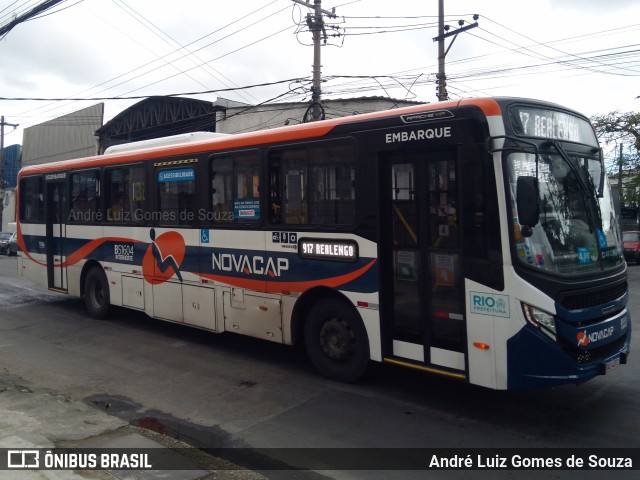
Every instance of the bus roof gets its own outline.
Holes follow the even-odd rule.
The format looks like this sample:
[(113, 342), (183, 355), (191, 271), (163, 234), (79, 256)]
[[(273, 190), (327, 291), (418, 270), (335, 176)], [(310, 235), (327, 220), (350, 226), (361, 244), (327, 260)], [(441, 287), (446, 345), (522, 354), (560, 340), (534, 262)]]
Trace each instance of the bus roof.
[(418, 113), (467, 106), (477, 106), (487, 116), (501, 115), (501, 109), (496, 98), (470, 98), (465, 99), (418, 105), (327, 120), (246, 133), (218, 136), (214, 138), (198, 139), (191, 142), (167, 145), (143, 147), (127, 151), (118, 151), (94, 156), (26, 166), (21, 169), (19, 176), (62, 170), (86, 168), (138, 161), (162, 157), (197, 153), (204, 150), (218, 150), (257, 146), (266, 144), (322, 137), (337, 126), (369, 120), (393, 117), (405, 114)]

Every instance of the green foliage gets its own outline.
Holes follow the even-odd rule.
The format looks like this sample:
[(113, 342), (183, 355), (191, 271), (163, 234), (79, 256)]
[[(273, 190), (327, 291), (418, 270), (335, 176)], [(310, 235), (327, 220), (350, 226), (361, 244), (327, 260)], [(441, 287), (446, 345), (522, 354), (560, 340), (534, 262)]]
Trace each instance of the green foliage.
[(622, 113), (618, 111), (614, 111), (604, 115), (597, 115), (591, 118), (591, 122), (601, 143), (611, 146), (618, 146), (619, 144), (632, 145), (635, 151), (632, 155), (637, 163), (640, 153), (640, 112), (630, 112)]
[[(624, 187), (621, 192), (621, 204), (628, 206), (638, 206), (640, 202), (640, 112), (630, 112), (622, 113), (617, 110), (604, 115), (596, 115), (590, 119), (595, 129), (597, 137), (602, 145), (608, 146), (615, 161), (611, 163), (613, 167), (610, 173), (617, 174), (621, 163), (623, 169)], [(620, 152), (620, 145), (623, 146), (621, 159)]]

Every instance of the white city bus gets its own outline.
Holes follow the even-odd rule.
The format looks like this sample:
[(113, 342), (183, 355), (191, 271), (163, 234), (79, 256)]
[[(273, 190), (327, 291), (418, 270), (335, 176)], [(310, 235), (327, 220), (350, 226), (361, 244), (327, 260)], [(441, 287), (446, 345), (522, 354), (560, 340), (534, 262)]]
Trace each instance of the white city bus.
[(201, 138), (187, 142), (134, 145), (104, 155), (26, 167), (19, 173), (19, 273), (51, 289), (83, 297), (92, 317), (104, 317), (112, 304), (146, 312), (149, 316), (217, 332), (234, 332), (285, 344), (303, 343), (316, 370), (330, 378), (349, 382), (360, 378), (371, 361), (392, 363), (496, 389), (523, 389), (581, 382), (626, 363), (631, 333), (626, 274), (618, 226), (596, 136), (586, 117), (551, 103), (512, 98), (483, 98), (424, 105), (244, 134)]

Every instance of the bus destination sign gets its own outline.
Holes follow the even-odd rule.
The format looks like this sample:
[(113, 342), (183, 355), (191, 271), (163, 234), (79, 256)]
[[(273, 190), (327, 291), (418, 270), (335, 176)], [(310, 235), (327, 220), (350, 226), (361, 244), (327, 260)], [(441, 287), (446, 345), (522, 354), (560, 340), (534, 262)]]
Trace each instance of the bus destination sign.
[(298, 252), (301, 258), (308, 259), (317, 259), (341, 261), (350, 262), (354, 262), (358, 260), (358, 246), (357, 242), (350, 240), (315, 238), (300, 238), (298, 245)]
[(513, 108), (512, 113), (512, 121), (516, 132), (524, 135), (585, 143), (591, 145), (597, 146), (597, 140), (592, 127), (589, 122), (579, 117), (566, 113), (552, 110), (537, 108), (531, 108), (518, 106)]

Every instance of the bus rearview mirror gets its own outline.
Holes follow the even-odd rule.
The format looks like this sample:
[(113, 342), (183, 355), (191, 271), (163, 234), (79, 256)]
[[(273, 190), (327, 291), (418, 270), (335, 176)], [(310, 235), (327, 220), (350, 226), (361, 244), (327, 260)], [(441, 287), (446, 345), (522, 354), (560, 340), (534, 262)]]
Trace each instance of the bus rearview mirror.
[(539, 212), (540, 208), (538, 184), (537, 178), (532, 176), (520, 176), (517, 180), (517, 185), (516, 198), (519, 223), (523, 226), (528, 228), (523, 229), (523, 233), (528, 232), (539, 222)]

